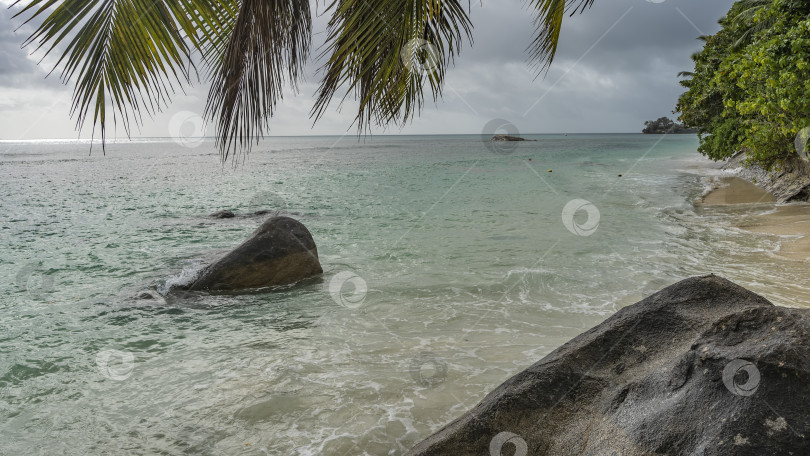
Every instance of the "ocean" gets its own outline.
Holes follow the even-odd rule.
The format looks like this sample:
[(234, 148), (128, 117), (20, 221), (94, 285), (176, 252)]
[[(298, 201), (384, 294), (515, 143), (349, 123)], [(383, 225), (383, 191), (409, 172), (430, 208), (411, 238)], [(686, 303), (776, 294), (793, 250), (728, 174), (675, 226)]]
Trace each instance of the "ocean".
[[(708, 208), (694, 204), (721, 172), (697, 154), (696, 136), (615, 135), (525, 135), (536, 142), (491, 143), (478, 136), (273, 137), (263, 140), (238, 166), (222, 165), (212, 140), (141, 139), (108, 144), (106, 150), (78, 141), (0, 142), (0, 240), (4, 247), (0, 254), (0, 454), (399, 455), (473, 406), (500, 383), (619, 310), (683, 278), (710, 273), (720, 274), (784, 306), (806, 306), (808, 263), (778, 258), (780, 238), (737, 229), (741, 217), (772, 207)], [(251, 215), (260, 210), (274, 210), (304, 222), (316, 240), (324, 276), (270, 292), (235, 295), (187, 295), (169, 292), (173, 286), (188, 283), (201, 268), (246, 239), (268, 215)], [(207, 214), (232, 209), (234, 219), (211, 219)]]

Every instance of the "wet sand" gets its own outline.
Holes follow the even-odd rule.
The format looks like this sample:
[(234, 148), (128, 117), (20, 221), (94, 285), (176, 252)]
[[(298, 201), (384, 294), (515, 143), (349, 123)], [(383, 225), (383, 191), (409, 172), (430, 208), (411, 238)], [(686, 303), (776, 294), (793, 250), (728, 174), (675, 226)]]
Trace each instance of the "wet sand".
[(776, 199), (771, 194), (751, 183), (740, 178), (734, 177), (722, 178), (719, 184), (711, 191), (703, 197), (700, 203), (705, 206), (719, 206), (743, 204), (775, 203)]
[(752, 232), (780, 237), (780, 250), (775, 254), (788, 259), (802, 261), (810, 260), (810, 204), (803, 204), (777, 205), (773, 196), (756, 186), (742, 179), (734, 177), (722, 178), (719, 185), (703, 197), (697, 204), (704, 206), (738, 206), (742, 209), (749, 205), (751, 211), (745, 214), (736, 225), (739, 228)]

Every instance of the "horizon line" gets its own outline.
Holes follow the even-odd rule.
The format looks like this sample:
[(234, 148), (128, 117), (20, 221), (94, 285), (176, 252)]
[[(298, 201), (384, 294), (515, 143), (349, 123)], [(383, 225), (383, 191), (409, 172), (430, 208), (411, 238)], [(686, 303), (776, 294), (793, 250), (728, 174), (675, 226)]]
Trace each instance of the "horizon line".
[[(392, 137), (415, 136), (493, 136), (498, 133), (487, 134), (477, 133), (415, 133), (411, 134), (330, 134), (281, 135), (266, 135), (262, 137), (253, 137), (258, 139), (285, 138), (330, 137), (354, 136), (362, 138), (367, 137)], [(585, 133), (581, 132), (559, 132), (557, 133), (520, 133), (514, 136), (544, 136), (567, 135), (629, 135), (633, 134), (642, 135), (646, 133), (638, 132), (589, 132)], [(24, 139), (20, 138), (12, 139), (0, 138), (0, 142), (48, 141), (64, 141), (103, 142), (98, 138), (32, 138)], [(173, 136), (139, 136), (135, 137), (119, 137), (106, 139), (107, 144), (114, 141), (131, 141), (143, 139), (150, 139), (173, 140)], [(208, 140), (211, 139), (216, 139), (216, 136), (194, 136), (189, 138)]]

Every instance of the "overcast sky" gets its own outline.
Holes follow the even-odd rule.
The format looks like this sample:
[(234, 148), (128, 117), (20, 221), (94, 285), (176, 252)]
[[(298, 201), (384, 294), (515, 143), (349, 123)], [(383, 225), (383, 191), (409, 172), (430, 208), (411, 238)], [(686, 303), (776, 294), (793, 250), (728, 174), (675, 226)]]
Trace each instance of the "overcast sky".
[[(535, 78), (529, 67), (525, 50), (533, 34), (533, 12), (524, 0), (485, 0), (471, 3), (471, 16), (474, 26), (474, 46), (466, 46), (447, 75), (444, 98), (437, 103), (428, 103), (420, 117), (405, 127), (375, 131), (388, 134), (479, 133), (492, 118), (504, 118), (515, 124), (521, 133), (639, 132), (645, 120), (670, 115), (683, 88), (678, 83), (677, 72), (691, 69), (690, 55), (701, 48), (696, 36), (717, 32), (717, 21), (731, 7), (733, 0), (598, 0), (592, 9), (565, 21), (558, 57), (546, 78)], [(0, 21), (0, 132), (1, 139), (76, 138), (75, 121), (69, 115), (72, 86), (63, 86), (55, 75), (45, 79), (50, 66), (37, 64), (38, 57), (19, 47), (32, 29), (25, 27), (15, 31), (22, 21), (10, 17), (17, 8), (7, 10), (10, 0), (0, 0)], [(288, 94), (272, 123), (269, 135), (342, 134), (353, 131), (354, 105), (347, 103), (339, 113), (336, 101), (315, 127), (309, 116), (318, 82), (318, 61), (313, 58), (299, 94)], [(169, 120), (180, 111), (202, 112), (208, 87), (199, 83), (174, 97), (173, 104), (152, 120), (147, 118), (134, 136), (169, 136)], [(316, 18), (313, 43), (317, 48), (323, 41), (325, 18)], [(82, 137), (90, 136), (87, 128)]]

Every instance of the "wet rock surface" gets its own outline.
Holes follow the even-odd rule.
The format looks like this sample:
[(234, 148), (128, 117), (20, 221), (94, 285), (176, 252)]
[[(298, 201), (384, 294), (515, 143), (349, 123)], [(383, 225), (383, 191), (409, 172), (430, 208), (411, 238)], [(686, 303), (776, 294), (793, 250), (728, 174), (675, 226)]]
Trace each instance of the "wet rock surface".
[(616, 313), (604, 322), (577, 337), (495, 389), (479, 405), (416, 446), (407, 454), (411, 456), (450, 455), (528, 456), (532, 455), (721, 455), (810, 454), (810, 310), (776, 307), (764, 298), (719, 277), (712, 275), (684, 280)]

